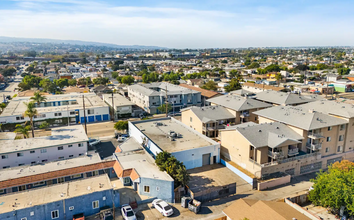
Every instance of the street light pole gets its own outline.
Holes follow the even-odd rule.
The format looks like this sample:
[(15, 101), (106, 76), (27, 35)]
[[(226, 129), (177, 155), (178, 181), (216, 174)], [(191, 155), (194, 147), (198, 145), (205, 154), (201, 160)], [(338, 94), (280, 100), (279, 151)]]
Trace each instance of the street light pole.
[(87, 136), (87, 126), (86, 117), (85, 102), (84, 95), (82, 96), (83, 100), (83, 106), (84, 116), (84, 120), (85, 132)]
[(114, 123), (115, 119), (115, 112), (114, 99), (114, 92), (112, 92), (112, 98), (111, 96), (112, 100), (113, 116), (113, 120), (112, 120)]

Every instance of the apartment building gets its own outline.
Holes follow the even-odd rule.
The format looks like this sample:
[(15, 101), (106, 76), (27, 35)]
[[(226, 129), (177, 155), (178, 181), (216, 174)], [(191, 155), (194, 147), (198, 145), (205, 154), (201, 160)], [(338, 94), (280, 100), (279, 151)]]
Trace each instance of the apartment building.
[(136, 104), (130, 101), (126, 98), (119, 94), (115, 94), (111, 93), (113, 94), (106, 95), (108, 94), (102, 95), (103, 100), (112, 108), (114, 109), (115, 115), (115, 119), (122, 117), (132, 117), (139, 116), (139, 114), (143, 113), (143, 110), (135, 105)]
[(53, 128), (51, 136), (46, 136), (16, 140), (8, 138), (0, 138), (0, 169), (4, 169), (12, 167), (30, 165), (38, 164), (53, 161), (67, 159), (82, 156), (87, 152), (88, 148), (87, 143), (89, 139), (86, 134), (82, 125), (77, 125), (61, 128)]
[(133, 103), (134, 103), (149, 113), (152, 114), (160, 113), (157, 108), (166, 102), (166, 92), (167, 94), (167, 100), (170, 105), (171, 103), (172, 111), (178, 112), (183, 108), (191, 106), (201, 106), (202, 102), (201, 97), (201, 92), (189, 89), (176, 85), (164, 82), (157, 82), (159, 83), (142, 84), (138, 84), (132, 85), (128, 87), (128, 95)]
[[(82, 94), (78, 93), (70, 93), (72, 94), (56, 95), (50, 95), (46, 96), (47, 100), (36, 107), (38, 115), (34, 117), (35, 125), (39, 125), (46, 120), (51, 119), (55, 121), (53, 123), (61, 124), (65, 121), (65, 124), (73, 124), (84, 123), (85, 118), (84, 115), (84, 105), (85, 103), (86, 118), (86, 122), (106, 121), (110, 119), (109, 108), (105, 102), (93, 93)], [(4, 124), (11, 123), (15, 123), (17, 124), (29, 121), (29, 117), (24, 117), (23, 115), (26, 110), (26, 105), (24, 104), (31, 101), (30, 97), (18, 97), (11, 100), (11, 101), (0, 116), (0, 123)]]
[(181, 110), (182, 114), (182, 122), (186, 125), (200, 133), (207, 136), (212, 138), (214, 137), (218, 137), (219, 131), (221, 129), (225, 129), (227, 126), (235, 124), (236, 117), (228, 110), (224, 106), (212, 105), (214, 106), (196, 107), (192, 107), (186, 108)]
[(185, 165), (187, 169), (191, 169), (221, 162), (220, 161), (220, 144), (209, 138), (203, 135), (179, 121), (173, 118), (162, 118), (158, 119), (154, 119), (133, 122), (129, 122), (129, 131), (130, 137), (134, 137), (137, 142), (143, 146), (145, 150), (155, 157), (159, 153), (163, 151), (169, 152)]
[(237, 124), (238, 124), (251, 121), (254, 122), (258, 122), (258, 117), (253, 113), (256, 111), (262, 109), (271, 107), (273, 105), (266, 103), (262, 102), (251, 98), (243, 97), (236, 95), (225, 95), (209, 99), (207, 101), (211, 103), (211, 106), (215, 106), (218, 105), (223, 107), (227, 109), (230, 113), (234, 115), (236, 125)]
[(255, 98), (260, 101), (268, 103), (276, 106), (281, 105), (285, 106), (288, 105), (294, 106), (324, 99), (322, 96), (316, 95), (301, 95), (288, 92), (288, 93), (284, 92), (268, 90), (269, 91), (265, 91), (258, 93), (257, 93)]

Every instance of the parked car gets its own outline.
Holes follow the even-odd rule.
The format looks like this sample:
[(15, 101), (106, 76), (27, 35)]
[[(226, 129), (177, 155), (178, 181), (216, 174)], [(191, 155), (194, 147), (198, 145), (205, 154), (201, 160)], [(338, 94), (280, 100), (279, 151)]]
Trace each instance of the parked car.
[(122, 204), (121, 213), (124, 220), (135, 220), (137, 219), (135, 214), (131, 206), (127, 204), (124, 204), (123, 206)]
[(111, 209), (112, 208), (110, 208), (106, 206), (105, 206), (100, 209), (99, 217), (100, 215), (100, 220), (115, 220), (113, 219), (113, 215)]
[(159, 199), (155, 199), (154, 201), (153, 199), (152, 206), (156, 208), (155, 209), (159, 211), (162, 215), (167, 217), (172, 215), (173, 214), (173, 210), (171, 206), (166, 202), (163, 200)]
[(118, 143), (119, 142), (123, 142), (128, 138), (126, 137), (121, 137), (123, 136), (117, 138)]
[(89, 146), (94, 146), (101, 143), (102, 142), (98, 139), (89, 139)]

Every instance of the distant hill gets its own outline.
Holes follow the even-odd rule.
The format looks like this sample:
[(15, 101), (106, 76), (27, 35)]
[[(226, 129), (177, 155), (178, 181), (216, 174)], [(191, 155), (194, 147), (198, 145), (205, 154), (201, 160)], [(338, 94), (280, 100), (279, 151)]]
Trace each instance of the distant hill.
[(167, 49), (167, 48), (155, 46), (134, 45), (121, 45), (105, 43), (95, 42), (86, 41), (74, 40), (64, 40), (52, 39), (32, 38), (22, 38), (10, 37), (0, 36), (0, 42), (6, 43), (17, 42), (24, 42), (39, 43), (43, 43), (64, 44), (80, 45), (97, 46), (103, 46), (115, 48), (119, 48), (140, 49), (150, 49), (152, 50), (157, 49)]

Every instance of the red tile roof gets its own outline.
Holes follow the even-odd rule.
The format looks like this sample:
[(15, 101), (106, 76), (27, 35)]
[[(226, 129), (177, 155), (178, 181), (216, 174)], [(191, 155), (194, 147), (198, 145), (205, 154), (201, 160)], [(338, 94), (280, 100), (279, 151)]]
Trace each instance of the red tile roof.
[(200, 92), (201, 92), (201, 95), (208, 98), (211, 98), (221, 94), (218, 93), (218, 92), (207, 90), (197, 87), (185, 84), (180, 84), (179, 86)]

